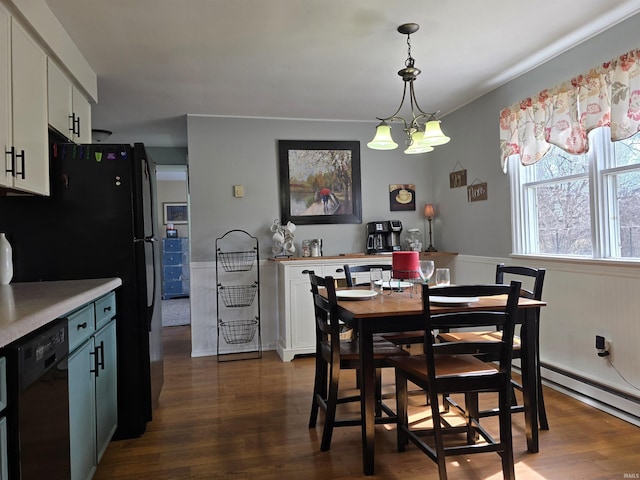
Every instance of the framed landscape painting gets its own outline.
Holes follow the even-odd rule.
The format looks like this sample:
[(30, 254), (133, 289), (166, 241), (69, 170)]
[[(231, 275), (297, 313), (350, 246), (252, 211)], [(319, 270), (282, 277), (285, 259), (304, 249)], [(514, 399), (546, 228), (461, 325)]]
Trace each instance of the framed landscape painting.
[(187, 203), (163, 203), (164, 216), (163, 223), (166, 224), (188, 224), (188, 210)]
[(279, 140), (279, 164), (281, 219), (283, 223), (289, 221), (300, 225), (313, 224), (362, 223), (361, 204), (360, 145), (358, 141), (315, 141)]

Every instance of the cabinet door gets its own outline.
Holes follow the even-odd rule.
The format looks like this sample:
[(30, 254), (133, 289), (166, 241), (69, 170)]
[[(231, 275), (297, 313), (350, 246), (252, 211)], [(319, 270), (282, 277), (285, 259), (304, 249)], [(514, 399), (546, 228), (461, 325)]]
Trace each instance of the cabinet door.
[(310, 281), (308, 277), (304, 278), (296, 278), (291, 280), (289, 284), (290, 293), (291, 345), (292, 349), (305, 348), (310, 348), (315, 350), (315, 316), (312, 296), (310, 292)]
[(72, 87), (72, 99), (73, 115), (75, 115), (76, 122), (75, 131), (73, 138), (74, 142), (79, 143), (92, 143), (91, 127), (91, 105), (76, 87)]
[(97, 463), (101, 459), (117, 427), (117, 356), (116, 333), (116, 320), (112, 320), (95, 335), (95, 347), (98, 358), (98, 374), (96, 378), (96, 415), (97, 421), (96, 425), (97, 443)]
[(47, 109), (46, 57), (40, 48), (12, 18), (11, 43), (13, 119), (13, 145), (20, 156), (24, 151), (24, 158), (17, 158), (15, 163), (17, 172), (14, 178), (14, 188), (34, 193), (49, 195), (49, 167)]
[(71, 480), (84, 480), (92, 478), (97, 465), (96, 454), (95, 373), (95, 362), (93, 352), (93, 339), (89, 339), (70, 355), (68, 363), (69, 381), (69, 403), (70, 437)]
[(51, 59), (48, 59), (47, 65), (48, 105), (48, 124), (67, 138), (71, 140), (73, 131), (72, 118), (72, 87), (71, 83), (64, 74)]
[(9, 157), (5, 155), (5, 152), (10, 149), (12, 144), (11, 121), (11, 95), (10, 36), (10, 17), (6, 11), (0, 5), (0, 146), (3, 159), (0, 163), (0, 165), (5, 167), (0, 169), (0, 186), (13, 186), (13, 178), (10, 173), (5, 171), (11, 168), (11, 162)]

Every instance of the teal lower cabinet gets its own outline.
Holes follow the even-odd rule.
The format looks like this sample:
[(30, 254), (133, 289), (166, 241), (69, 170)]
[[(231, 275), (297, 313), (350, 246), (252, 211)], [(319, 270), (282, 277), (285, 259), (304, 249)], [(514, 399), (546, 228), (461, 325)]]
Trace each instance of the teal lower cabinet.
[(100, 356), (95, 388), (96, 394), (96, 417), (97, 461), (100, 461), (110, 442), (117, 427), (117, 364), (116, 325), (115, 320), (111, 320), (95, 334), (95, 344)]
[(117, 426), (117, 355), (115, 309), (115, 295), (113, 292), (85, 306), (68, 316), (70, 349), (69, 364), (69, 391), (71, 480), (90, 480), (94, 476), (97, 466), (107, 447)]
[(93, 342), (91, 338), (81, 345), (69, 358), (69, 403), (71, 475), (71, 480), (89, 479), (93, 477), (97, 466), (96, 457), (96, 440), (95, 427), (96, 423), (95, 404), (95, 382), (93, 349)]

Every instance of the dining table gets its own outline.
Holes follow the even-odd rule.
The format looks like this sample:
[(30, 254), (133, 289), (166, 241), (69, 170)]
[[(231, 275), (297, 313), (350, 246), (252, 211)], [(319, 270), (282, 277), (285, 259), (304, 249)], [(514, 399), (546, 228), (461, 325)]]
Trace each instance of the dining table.
[[(375, 335), (391, 332), (412, 331), (424, 329), (424, 315), (422, 305), (421, 288), (407, 289), (403, 291), (388, 290), (361, 296), (339, 294), (345, 290), (362, 290), (362, 286), (337, 289), (339, 315), (342, 321), (357, 332), (360, 352), (360, 375), (361, 399), (363, 469), (365, 475), (374, 475), (375, 413), (376, 398), (375, 371), (373, 360), (373, 341)], [(529, 452), (537, 453), (539, 449), (538, 440), (537, 338), (539, 311), (547, 302), (520, 297), (519, 301), (517, 323), (521, 324), (521, 367), (527, 447)], [(431, 305), (431, 313), (440, 313), (503, 309), (506, 305), (507, 295), (485, 297), (478, 297), (478, 301), (464, 304)]]

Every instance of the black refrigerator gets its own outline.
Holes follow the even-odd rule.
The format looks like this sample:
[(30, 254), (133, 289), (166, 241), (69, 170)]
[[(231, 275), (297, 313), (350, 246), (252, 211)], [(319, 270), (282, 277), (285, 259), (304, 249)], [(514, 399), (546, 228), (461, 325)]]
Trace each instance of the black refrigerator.
[(6, 232), (13, 249), (14, 275), (12, 282), (41, 281), (118, 277), (122, 278), (122, 286), (116, 290), (118, 362), (118, 427), (114, 439), (133, 438), (141, 435), (152, 418), (152, 409), (159, 396), (163, 381), (160, 292), (160, 260), (158, 242), (155, 236), (157, 212), (155, 197), (155, 167), (143, 144), (125, 145), (79, 144), (57, 143), (52, 136), (50, 162), (51, 196), (0, 196), (0, 231)]

